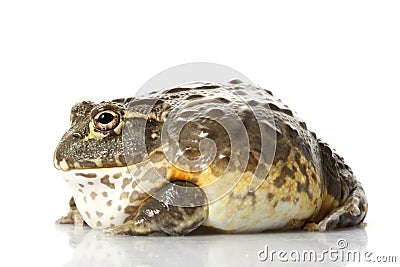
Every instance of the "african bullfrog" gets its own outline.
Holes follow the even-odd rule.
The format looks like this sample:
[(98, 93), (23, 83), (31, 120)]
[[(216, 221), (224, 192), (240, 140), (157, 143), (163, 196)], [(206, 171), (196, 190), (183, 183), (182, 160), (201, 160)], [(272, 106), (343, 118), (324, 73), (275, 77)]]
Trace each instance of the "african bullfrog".
[(80, 102), (72, 107), (70, 118), (71, 125), (57, 146), (54, 156), (54, 165), (62, 173), (72, 192), (69, 214), (58, 219), (58, 223), (88, 224), (92, 228), (101, 229), (106, 233), (136, 235), (165, 234), (170, 235), (184, 235), (202, 226), (206, 226), (228, 233), (245, 233), (272, 230), (300, 229), (326, 231), (337, 228), (359, 225), (365, 218), (367, 211), (367, 200), (363, 189), (350, 168), (339, 155), (307, 128), (306, 124), (268, 90), (236, 80), (223, 84), (204, 82), (192, 82), (169, 89), (135, 97), (102, 102), (97, 104), (89, 101)]

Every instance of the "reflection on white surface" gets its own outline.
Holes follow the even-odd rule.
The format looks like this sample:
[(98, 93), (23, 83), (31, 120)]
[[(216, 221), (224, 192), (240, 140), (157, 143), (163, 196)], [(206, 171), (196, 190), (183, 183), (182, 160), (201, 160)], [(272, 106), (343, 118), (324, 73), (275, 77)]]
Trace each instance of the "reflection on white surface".
[[(347, 249), (363, 251), (367, 244), (368, 240), (365, 228), (356, 228), (334, 231), (326, 233), (312, 232), (303, 232), (267, 233), (243, 235), (223, 235), (219, 234), (207, 235), (198, 234), (180, 237), (156, 236), (116, 236), (106, 235), (99, 231), (62, 225), (57, 227), (60, 231), (67, 233), (70, 237), (70, 245), (76, 249), (72, 258), (64, 266), (170, 266), (268, 266), (275, 265), (282, 266), (287, 263), (281, 262), (276, 258), (272, 263), (269, 258), (264, 262), (259, 260), (257, 254), (267, 246), (269, 250), (284, 250), (288, 252), (294, 250), (298, 251), (313, 250), (318, 254), (330, 248), (339, 250), (337, 240), (345, 240), (348, 245)], [(328, 259), (322, 263), (333, 266), (344, 266), (347, 262), (333, 262)], [(297, 266), (319, 266), (321, 263), (303, 262)]]

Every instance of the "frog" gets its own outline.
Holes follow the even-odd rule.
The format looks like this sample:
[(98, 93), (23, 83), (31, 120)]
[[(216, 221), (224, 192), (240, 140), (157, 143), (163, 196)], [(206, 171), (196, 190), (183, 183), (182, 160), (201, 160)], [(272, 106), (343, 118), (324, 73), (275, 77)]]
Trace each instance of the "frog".
[(56, 222), (60, 224), (88, 225), (107, 234), (122, 235), (186, 235), (198, 229), (209, 229), (224, 233), (250, 233), (292, 230), (325, 231), (363, 225), (368, 209), (368, 203), (364, 189), (342, 157), (326, 143), (319, 139), (295, 113), (269, 90), (235, 79), (225, 83), (203, 82), (192, 82), (138, 96), (96, 103), (89, 101), (79, 102), (72, 107), (70, 117), (70, 128), (62, 137), (54, 152), (54, 166), (61, 173), (71, 190), (70, 210)]

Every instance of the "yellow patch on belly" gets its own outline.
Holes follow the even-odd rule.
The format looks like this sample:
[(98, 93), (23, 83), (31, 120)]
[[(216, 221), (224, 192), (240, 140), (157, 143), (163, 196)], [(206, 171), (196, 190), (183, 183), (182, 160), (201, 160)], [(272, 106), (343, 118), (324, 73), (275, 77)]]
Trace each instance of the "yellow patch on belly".
[[(237, 185), (226, 195), (209, 205), (209, 215), (205, 225), (227, 231), (234, 232), (250, 232), (295, 227), (300, 227), (302, 223), (309, 219), (313, 219), (318, 213), (322, 204), (322, 197), (321, 180), (311, 163), (306, 161), (305, 159), (297, 149), (292, 149), (286, 162), (280, 161), (271, 168), (267, 177), (256, 191), (252, 192), (248, 190), (253, 178), (253, 172), (246, 172), (242, 177)], [(242, 174), (239, 173), (230, 173), (230, 179), (234, 179)], [(205, 191), (207, 194), (214, 193)]]

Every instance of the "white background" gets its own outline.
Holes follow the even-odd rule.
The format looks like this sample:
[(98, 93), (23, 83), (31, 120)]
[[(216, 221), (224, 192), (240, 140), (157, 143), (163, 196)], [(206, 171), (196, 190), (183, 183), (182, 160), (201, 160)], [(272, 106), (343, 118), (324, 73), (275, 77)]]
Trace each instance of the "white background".
[(0, 260), (12, 265), (41, 261), (43, 265), (62, 265), (74, 254), (64, 233), (54, 230), (54, 220), (67, 211), (69, 195), (68, 187), (53, 167), (52, 155), (59, 139), (69, 126), (69, 110), (74, 103), (83, 100), (99, 101), (131, 96), (152, 76), (172, 66), (198, 61), (219, 63), (238, 70), (255, 83), (271, 90), (297, 113), (318, 136), (333, 146), (346, 160), (363, 184), (368, 196), (370, 210), (367, 219), (368, 247), (385, 254), (399, 236), (397, 229), (400, 177), (399, 158), (398, 93), (400, 86), (400, 3), (395, 1), (168, 1), (14, 1), (1, 1), (0, 6), (0, 37), (1, 141), (1, 241), (8, 247)]

